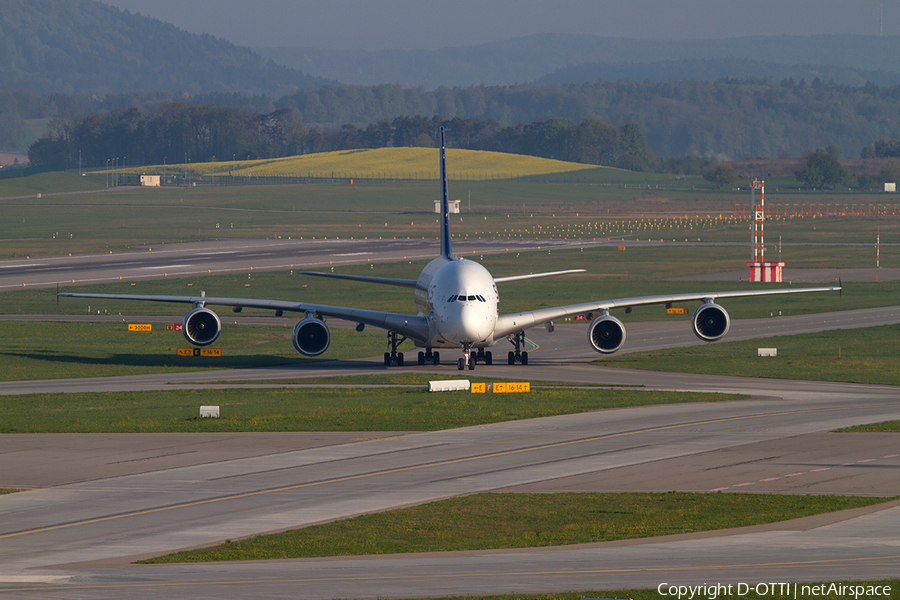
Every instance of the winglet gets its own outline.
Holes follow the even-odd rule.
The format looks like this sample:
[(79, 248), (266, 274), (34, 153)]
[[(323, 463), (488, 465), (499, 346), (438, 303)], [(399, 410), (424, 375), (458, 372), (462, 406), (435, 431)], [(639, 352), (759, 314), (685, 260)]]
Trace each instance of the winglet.
[(449, 207), (446, 162), (445, 135), (443, 126), (440, 129), (441, 140), (440, 153), (440, 173), (442, 190), (441, 209), (441, 230), (440, 234), (441, 250), (441, 255), (446, 258), (452, 258), (452, 254), (449, 223)]

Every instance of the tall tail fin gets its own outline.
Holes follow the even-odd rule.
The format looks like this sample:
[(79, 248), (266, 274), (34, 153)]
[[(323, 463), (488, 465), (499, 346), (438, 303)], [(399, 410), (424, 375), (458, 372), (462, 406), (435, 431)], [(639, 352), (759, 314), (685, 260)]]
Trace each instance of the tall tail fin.
[(441, 255), (447, 258), (452, 258), (451, 239), (449, 225), (449, 210), (448, 189), (446, 165), (445, 132), (442, 126), (440, 132), (441, 137), (440, 156), (440, 173), (442, 190), (441, 209), (441, 229), (440, 233)]

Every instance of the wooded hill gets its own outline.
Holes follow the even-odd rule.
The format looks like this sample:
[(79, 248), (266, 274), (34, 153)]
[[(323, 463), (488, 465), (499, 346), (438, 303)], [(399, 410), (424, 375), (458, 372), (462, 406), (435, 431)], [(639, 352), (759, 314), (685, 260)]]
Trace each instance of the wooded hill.
[[(857, 87), (818, 82), (719, 81), (713, 82), (599, 82), (594, 84), (497, 87), (443, 88), (433, 91), (395, 86), (330, 86), (298, 92), (273, 101), (262, 97), (221, 96), (221, 100), (235, 107), (238, 120), (258, 123), (275, 111), (306, 131), (289, 154), (359, 147), (411, 145), (417, 136), (395, 135), (397, 119), (472, 122), (478, 134), (459, 147), (514, 152), (567, 160), (580, 160), (578, 146), (549, 143), (551, 129), (574, 130), (587, 121), (601, 121), (621, 134), (624, 124), (633, 123), (642, 131), (650, 150), (658, 156), (707, 156), (722, 160), (796, 157), (821, 147), (835, 146), (843, 157), (854, 158), (881, 138), (897, 138), (900, 131), (900, 86), (882, 88), (872, 85)], [(125, 121), (154, 120), (172, 100), (157, 102), (135, 95), (136, 110)], [(254, 145), (228, 146), (192, 154), (198, 159), (251, 152), (264, 157), (277, 156)], [(98, 151), (99, 159), (123, 153), (136, 158), (136, 154), (106, 146)], [(33, 107), (40, 102), (20, 102), (16, 93), (1, 95), (11, 100), (6, 105)], [(434, 139), (434, 128), (430, 125), (421, 131)], [(85, 107), (98, 100), (87, 99), (73, 104)], [(127, 105), (128, 95), (117, 95), (116, 102)], [(62, 120), (81, 121), (86, 116), (77, 114)], [(182, 155), (185, 150), (163, 151), (168, 156)], [(50, 135), (59, 137), (61, 122)], [(589, 160), (595, 164), (628, 165)]]
[(326, 79), (307, 76), (297, 70), (278, 65), (263, 58), (251, 50), (211, 36), (190, 34), (170, 24), (115, 8), (94, 0), (1, 0), (0, 5), (0, 81), (3, 85), (49, 93), (99, 93), (140, 90), (198, 93), (213, 91), (226, 92), (285, 94), (301, 87), (324, 84)]
[[(58, 136), (60, 125), (98, 113), (135, 109), (139, 116), (129, 120), (152, 119), (167, 103), (235, 109), (251, 119), (289, 109), (291, 121), (319, 134), (305, 139), (331, 139), (347, 125), (346, 139), (400, 118), (479, 121), (493, 131), (515, 133), (513, 143), (492, 135), (493, 149), (514, 148), (537, 123), (569, 121), (563, 129), (573, 129), (592, 119), (607, 123), (620, 132), (627, 123), (637, 124), (656, 156), (713, 156), (720, 160), (796, 156), (821, 147), (835, 146), (843, 157), (855, 157), (877, 140), (900, 136), (900, 86), (856, 85), (826, 81), (835, 68), (873, 75), (895, 73), (900, 38), (865, 36), (756, 37), (698, 42), (637, 42), (582, 36), (527, 37), (448, 53), (464, 66), (480, 59), (502, 73), (541, 51), (543, 72), (554, 69), (576, 49), (584, 50), (583, 61), (606, 59), (617, 65), (627, 57), (673, 79), (690, 71), (674, 69), (675, 63), (652, 63), (667, 51), (672, 61), (709, 61), (709, 55), (738, 57), (729, 64), (741, 64), (751, 52), (757, 62), (806, 65), (818, 60), (822, 75), (808, 80), (791, 76), (778, 80), (743, 77), (706, 81), (701, 77), (663, 81), (623, 79), (533, 84), (406, 87), (399, 84), (337, 85), (267, 61), (249, 50), (209, 36), (189, 34), (163, 22), (123, 11), (92, 0), (0, 0), (0, 151), (24, 151), (51, 118), (62, 115), (50, 137)], [(593, 77), (590, 63), (569, 78)], [(301, 145), (318, 151), (336, 148), (318, 142)], [(107, 147), (96, 151), (101, 158), (122, 153)], [(803, 72), (779, 68), (768, 72), (773, 75)], [(552, 147), (540, 151), (572, 158)], [(219, 149), (197, 154), (222, 156)], [(722, 62), (705, 63), (714, 72)], [(244, 153), (257, 146), (244, 144)], [(230, 144), (223, 151), (237, 153)], [(627, 71), (612, 72), (623, 78)]]

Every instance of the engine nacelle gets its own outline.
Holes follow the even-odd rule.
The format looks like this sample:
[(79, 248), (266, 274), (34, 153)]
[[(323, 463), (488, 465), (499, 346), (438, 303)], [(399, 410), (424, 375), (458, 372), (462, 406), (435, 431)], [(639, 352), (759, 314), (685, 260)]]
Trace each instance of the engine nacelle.
[(330, 330), (324, 322), (318, 319), (311, 317), (307, 317), (298, 323), (293, 330), (292, 339), (295, 349), (300, 353), (306, 356), (316, 356), (320, 355), (326, 351), (330, 344)]
[(694, 313), (692, 317), (692, 328), (696, 336), (705, 341), (715, 341), (720, 339), (728, 332), (730, 325), (730, 317), (723, 307), (711, 302), (707, 302), (698, 308)]
[(221, 329), (221, 323), (217, 314), (211, 310), (203, 307), (197, 307), (189, 312), (184, 318), (182, 330), (185, 337), (190, 343), (199, 346), (206, 346), (214, 342), (219, 336)]
[(588, 330), (588, 338), (593, 348), (600, 353), (609, 354), (614, 352), (622, 347), (626, 339), (626, 332), (623, 324), (617, 319), (609, 315), (604, 315), (593, 320)]

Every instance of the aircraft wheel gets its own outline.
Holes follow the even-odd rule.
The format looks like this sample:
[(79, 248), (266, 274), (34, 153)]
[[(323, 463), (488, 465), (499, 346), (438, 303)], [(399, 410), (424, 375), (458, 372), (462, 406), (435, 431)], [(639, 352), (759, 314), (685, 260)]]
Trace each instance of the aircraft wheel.
[(434, 364), (436, 366), (440, 364), (440, 353), (438, 352), (433, 352), (433, 366)]
[(465, 367), (464, 362), (465, 362), (463, 358), (459, 358), (461, 359), (458, 359), (458, 370), (462, 371)]
[(484, 361), (486, 365), (492, 365), (492, 353), (491, 351), (487, 351), (486, 353), (485, 351), (485, 357)]
[(476, 362), (475, 360), (470, 360), (468, 366), (469, 371), (474, 370)]
[(422, 366), (423, 365), (425, 364), (425, 356), (424, 352), (419, 352), (418, 355), (418, 365)]
[(400, 367), (404, 366), (404, 357), (403, 353), (398, 353), (397, 356), (397, 366), (401, 366)]
[(528, 352), (524, 350), (521, 354), (521, 364), (523, 365), (527, 365), (528, 363)]
[(514, 365), (516, 361), (515, 358), (515, 353), (511, 350), (508, 354), (508, 364), (510, 365)]
[(386, 352), (384, 354), (384, 366), (388, 367), (391, 363), (391, 358), (390, 353)]

